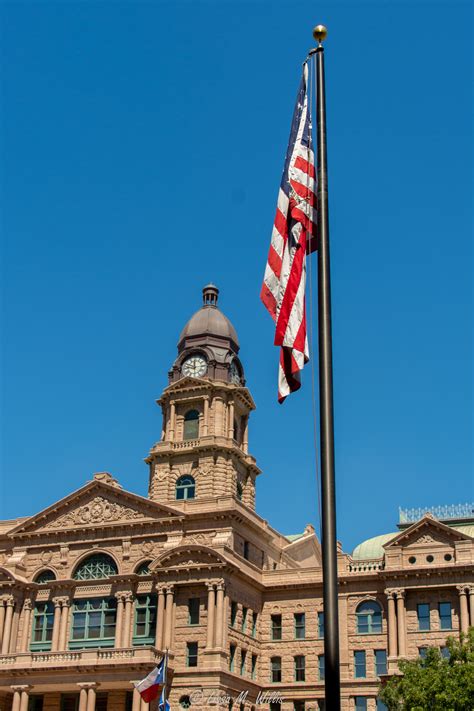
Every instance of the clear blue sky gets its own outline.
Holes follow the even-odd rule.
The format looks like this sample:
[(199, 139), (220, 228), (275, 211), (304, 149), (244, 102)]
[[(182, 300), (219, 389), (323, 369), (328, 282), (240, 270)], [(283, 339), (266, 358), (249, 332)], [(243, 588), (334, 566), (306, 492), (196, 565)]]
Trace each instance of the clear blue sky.
[(394, 529), (399, 507), (463, 502), (473, 498), (473, 361), (471, 112), (471, 4), (450, 2), (193, 2), (94, 2), (2, 3), (2, 411), (2, 518), (32, 514), (84, 484), (97, 471), (110, 470), (127, 489), (146, 495), (148, 472), (142, 459), (160, 435), (161, 417), (155, 402), (166, 382), (181, 327), (200, 305), (202, 286), (211, 279), (221, 288), (221, 306), (237, 328), (249, 386), (258, 407), (251, 420), (250, 447), (263, 471), (257, 486), (257, 511), (286, 534), (301, 531), (308, 521), (319, 525), (312, 447), (311, 392), (308, 370), (302, 390), (280, 407), (276, 402), (277, 349), (273, 347), (272, 322), (258, 299), (301, 62), (312, 43), (311, 27), (325, 21), (331, 33), (326, 43), (338, 509), (338, 535), (347, 551), (364, 538)]

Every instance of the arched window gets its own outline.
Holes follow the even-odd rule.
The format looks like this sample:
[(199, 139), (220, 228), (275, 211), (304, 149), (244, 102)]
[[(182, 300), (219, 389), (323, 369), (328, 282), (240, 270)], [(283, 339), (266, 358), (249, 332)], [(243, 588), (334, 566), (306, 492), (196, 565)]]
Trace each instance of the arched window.
[(79, 565), (74, 574), (73, 578), (77, 580), (83, 580), (107, 578), (107, 577), (118, 574), (117, 567), (114, 561), (109, 555), (103, 554), (95, 554), (87, 558)]
[(189, 475), (186, 475), (179, 478), (176, 483), (176, 499), (180, 500), (195, 499), (195, 481), (193, 477)]
[(360, 603), (356, 610), (357, 622), (357, 634), (367, 634), (382, 633), (382, 613), (381, 606), (375, 601), (367, 601)]
[(185, 415), (184, 420), (183, 440), (195, 439), (199, 437), (199, 412), (196, 410), (189, 410)]
[(236, 493), (238, 500), (242, 501), (243, 493), (243, 488), (241, 483), (239, 482), (237, 482), (236, 489)]
[(137, 568), (135, 572), (138, 575), (143, 576), (150, 575), (150, 568), (149, 568), (151, 561), (143, 561)]
[(36, 576), (34, 580), (35, 583), (41, 584), (57, 579), (53, 571), (48, 569), (44, 570), (39, 572)]

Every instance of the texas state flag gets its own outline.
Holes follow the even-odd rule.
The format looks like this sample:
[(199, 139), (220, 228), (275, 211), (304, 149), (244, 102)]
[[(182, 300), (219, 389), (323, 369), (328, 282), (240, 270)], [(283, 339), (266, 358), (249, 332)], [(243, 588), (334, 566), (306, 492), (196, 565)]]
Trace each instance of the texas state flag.
[(165, 657), (163, 657), (159, 664), (142, 680), (135, 685), (135, 687), (144, 701), (148, 703), (157, 699), (164, 686), (165, 680), (165, 669), (166, 671)]
[(159, 711), (170, 711), (171, 708), (169, 703), (165, 695), (165, 687), (163, 687), (163, 689), (161, 693), (159, 704)]

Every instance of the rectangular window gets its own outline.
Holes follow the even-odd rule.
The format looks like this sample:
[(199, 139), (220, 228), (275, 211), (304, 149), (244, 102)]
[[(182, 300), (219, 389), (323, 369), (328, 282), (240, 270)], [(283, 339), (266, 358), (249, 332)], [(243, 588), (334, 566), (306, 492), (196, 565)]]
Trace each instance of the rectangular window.
[(375, 665), (376, 675), (379, 676), (387, 674), (387, 655), (386, 650), (375, 650), (374, 654), (375, 656)]
[(29, 695), (28, 702), (28, 711), (43, 711), (43, 704), (44, 696), (36, 694), (37, 695)]
[(365, 651), (358, 650), (354, 652), (354, 662), (355, 678), (366, 678), (366, 655)]
[(282, 681), (281, 664), (281, 657), (271, 657), (271, 683), (278, 683)]
[(186, 663), (187, 667), (198, 667), (198, 642), (187, 642), (187, 650)]
[(294, 701), (293, 707), (294, 711), (305, 711), (305, 702), (303, 701)]
[(271, 624), (272, 640), (282, 640), (282, 618), (281, 614), (271, 615)]
[(235, 664), (236, 646), (232, 644), (230, 645), (229, 662), (229, 670), (234, 673), (235, 668)]
[(376, 711), (388, 711), (388, 708), (381, 700), (377, 699), (376, 704)]
[(245, 668), (247, 652), (245, 652), (247, 651), (242, 649), (241, 652), (240, 672), (240, 676), (245, 676)]
[(420, 647), (419, 649), (418, 647), (419, 656), (421, 659), (425, 659), (427, 655), (427, 652), (428, 648), (426, 647)]
[(242, 613), (241, 630), (244, 634), (246, 630), (246, 626), (248, 610), (247, 607), (242, 607)]
[(258, 613), (254, 612), (252, 614), (252, 632), (251, 634), (253, 638), (256, 638), (257, 629), (257, 625)]
[(299, 655), (294, 657), (294, 661), (295, 681), (300, 682), (305, 682), (305, 656)]
[(157, 595), (143, 595), (137, 597), (135, 603), (135, 616), (132, 645), (144, 645), (153, 644), (155, 640), (155, 634), (157, 610)]
[(79, 704), (79, 694), (70, 693), (68, 694), (61, 694), (60, 701), (60, 711), (77, 711)]
[(90, 647), (104, 647), (113, 646), (115, 641), (116, 607), (116, 598), (99, 598), (97, 599), (90, 599), (78, 600), (74, 602), (72, 612), (73, 616), (69, 648), (74, 649)]
[(256, 654), (252, 654), (251, 661), (251, 679), (254, 680), (256, 679), (257, 665), (257, 656)]
[(326, 711), (326, 707), (325, 700), (323, 699), (318, 699), (317, 704), (318, 702), (318, 711)]
[(450, 658), (450, 651), (448, 647), (444, 646), (440, 648), (440, 652), (443, 659), (449, 660)]
[(33, 628), (30, 647), (31, 651), (49, 651), (51, 648), (54, 614), (54, 606), (52, 602), (45, 602), (43, 603), (36, 603), (33, 615)]
[(294, 613), (295, 639), (305, 639), (305, 613)]
[(439, 602), (439, 608), (440, 630), (452, 630), (452, 617), (451, 602)]
[(247, 561), (249, 558), (249, 543), (248, 541), (244, 541), (243, 548), (243, 556)]
[(430, 607), (428, 603), (417, 604), (418, 628), (421, 631), (425, 631), (430, 630)]
[(320, 681), (324, 681), (325, 677), (325, 659), (324, 654), (322, 655), (318, 655), (318, 677)]
[(323, 640), (324, 636), (324, 612), (318, 612), (318, 638)]
[(281, 711), (281, 703), (279, 702), (271, 702), (270, 705), (270, 711)]
[(188, 601), (188, 625), (198, 625), (200, 616), (200, 598), (190, 598)]
[(233, 601), (231, 603), (231, 614), (230, 623), (232, 627), (236, 625), (235, 624), (238, 608), (237, 602)]
[(356, 696), (354, 700), (355, 700), (355, 711), (367, 711), (367, 697), (357, 696)]

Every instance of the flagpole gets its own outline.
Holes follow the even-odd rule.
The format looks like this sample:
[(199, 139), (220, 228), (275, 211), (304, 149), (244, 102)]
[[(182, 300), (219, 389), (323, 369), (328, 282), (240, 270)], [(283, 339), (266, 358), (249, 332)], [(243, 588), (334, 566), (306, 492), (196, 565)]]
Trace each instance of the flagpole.
[(317, 128), (317, 172), (318, 176), (317, 195), (318, 223), (317, 229), (318, 241), (318, 328), (319, 354), (320, 422), (320, 446), (322, 502), (322, 532), (323, 582), (325, 677), (325, 691), (326, 707), (332, 711), (340, 711), (340, 679), (337, 555), (335, 487), (334, 427), (333, 400), (331, 309), (327, 166), (324, 52), (322, 41), (327, 37), (327, 29), (319, 24), (312, 32), (319, 45), (315, 48), (317, 85), (316, 98)]

